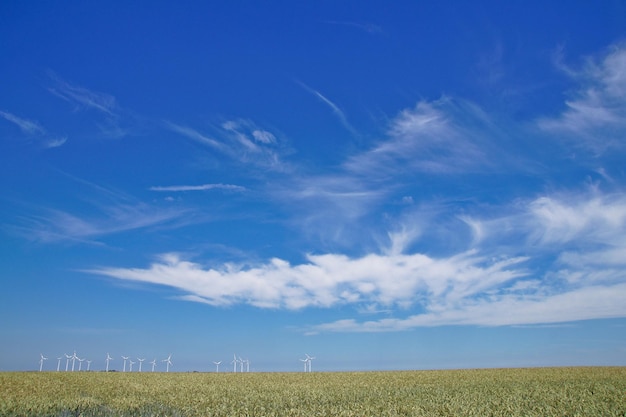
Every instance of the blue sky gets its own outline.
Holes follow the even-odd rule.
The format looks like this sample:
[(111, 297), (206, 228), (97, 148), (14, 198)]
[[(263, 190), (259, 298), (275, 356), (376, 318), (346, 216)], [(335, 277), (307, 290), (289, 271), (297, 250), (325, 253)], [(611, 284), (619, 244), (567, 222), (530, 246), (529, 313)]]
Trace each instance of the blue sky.
[(104, 369), (107, 351), (114, 357), (111, 368), (122, 369), (121, 355), (161, 360), (172, 354), (172, 371), (214, 370), (213, 361), (230, 362), (234, 353), (249, 360), (255, 371), (300, 371), (305, 352), (316, 357), (313, 370), (415, 369), (560, 365), (626, 365), (626, 2), (380, 2), (376, 1), (127, 3), (123, 2), (3, 2), (0, 6), (0, 232), (1, 321), (0, 370), (38, 370), (40, 353), (48, 357), (43, 369), (56, 370), (58, 356), (74, 353), (93, 361), (90, 369)]

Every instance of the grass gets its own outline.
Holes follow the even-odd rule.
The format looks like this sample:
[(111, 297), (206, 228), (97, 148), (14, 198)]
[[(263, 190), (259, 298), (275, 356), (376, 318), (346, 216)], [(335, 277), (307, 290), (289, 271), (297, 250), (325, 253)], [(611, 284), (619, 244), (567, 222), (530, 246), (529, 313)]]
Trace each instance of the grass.
[(243, 374), (221, 373), (120, 373), (86, 372), (0, 373), (0, 415), (5, 416), (307, 416), (620, 416), (626, 416), (626, 367), (578, 367), (574, 368), (543, 368), (430, 371), (313, 373), (251, 373)]

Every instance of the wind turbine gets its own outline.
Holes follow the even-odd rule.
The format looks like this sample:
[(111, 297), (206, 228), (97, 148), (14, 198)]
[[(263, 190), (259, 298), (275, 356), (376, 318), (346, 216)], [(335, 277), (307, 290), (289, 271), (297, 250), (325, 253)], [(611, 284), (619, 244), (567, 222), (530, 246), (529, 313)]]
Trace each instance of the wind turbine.
[(149, 363), (152, 364), (152, 372), (156, 371), (155, 370), (156, 362), (156, 358), (151, 362)]
[(309, 372), (312, 372), (311, 368), (312, 360), (316, 358), (314, 357), (312, 357), (305, 353), (305, 355), (307, 358), (309, 365)]
[(243, 369), (244, 361), (240, 356), (239, 358), (240, 368), (240, 372), (243, 373)]
[(134, 364), (136, 363), (131, 360), (129, 360), (130, 367), (129, 372), (132, 372), (133, 363)]
[(216, 365), (216, 373), (219, 373), (219, 366), (221, 363), (221, 361), (217, 362), (214, 361), (213, 363)]
[(90, 371), (90, 365), (92, 361), (90, 360), (85, 361), (87, 362), (87, 371)]
[(166, 362), (166, 372), (169, 372), (169, 366), (172, 365), (171, 358), (172, 354), (170, 353), (167, 359), (162, 360), (162, 362)]
[(77, 354), (76, 356), (76, 352), (75, 350), (72, 356), (71, 355), (72, 363), (72, 372), (74, 372), (75, 368), (75, 362), (77, 358), (78, 360)]
[(124, 357), (126, 356), (121, 356), (124, 361), (123, 368), (123, 372), (126, 372), (126, 362), (129, 358), (128, 356)]
[(79, 373), (82, 369), (82, 364), (85, 359), (83, 358), (84, 359), (77, 358), (77, 359), (79, 362), (79, 371), (78, 369)]
[(69, 361), (72, 357), (72, 356), (65, 354), (64, 354), (66, 358), (66, 366), (65, 370), (66, 372), (68, 371)]
[(39, 371), (42, 372), (43, 362), (49, 358), (44, 357), (44, 355), (42, 354), (40, 354), (40, 366)]
[(304, 366), (304, 372), (307, 372), (307, 366), (308, 358), (304, 358), (306, 359), (298, 359), (303, 362)]
[(106, 372), (110, 371), (109, 370), (109, 361), (114, 359), (109, 355), (108, 351), (107, 353), (106, 362)]
[(145, 358), (142, 359), (138, 358), (137, 359), (139, 362), (139, 372), (142, 372), (142, 364), (145, 359)]
[(237, 365), (238, 361), (236, 355), (237, 354), (234, 354), (234, 358), (232, 362), (230, 363), (233, 363), (233, 372), (236, 373), (237, 371)]
[(61, 357), (57, 358), (58, 360), (57, 368), (57, 372), (61, 371), (60, 370), (60, 364), (63, 357), (62, 355)]
[(249, 371), (250, 362), (249, 359), (247, 359), (245, 360), (246, 366), (246, 372), (250, 372)]

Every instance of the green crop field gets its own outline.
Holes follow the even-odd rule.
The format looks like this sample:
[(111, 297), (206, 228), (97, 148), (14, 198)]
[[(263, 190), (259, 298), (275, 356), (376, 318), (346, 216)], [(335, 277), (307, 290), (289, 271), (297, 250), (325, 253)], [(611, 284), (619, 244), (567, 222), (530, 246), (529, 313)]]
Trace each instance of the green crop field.
[(626, 416), (626, 367), (581, 367), (577, 368), (551, 368), (335, 373), (220, 373), (146, 373), (60, 372), (0, 373), (0, 416), (7, 416), (531, 416)]

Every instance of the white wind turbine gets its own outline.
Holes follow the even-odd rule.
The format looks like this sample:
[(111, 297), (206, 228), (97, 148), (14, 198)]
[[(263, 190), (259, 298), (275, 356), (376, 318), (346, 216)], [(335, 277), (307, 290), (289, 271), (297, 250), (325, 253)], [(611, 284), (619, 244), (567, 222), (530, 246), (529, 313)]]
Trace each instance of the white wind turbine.
[(172, 364), (171, 359), (172, 354), (170, 353), (167, 359), (162, 360), (162, 362), (166, 362), (166, 372), (169, 372), (169, 366), (173, 365)]
[(57, 368), (57, 372), (61, 371), (60, 370), (60, 364), (63, 357), (62, 355), (61, 357), (57, 358), (58, 360)]
[(149, 363), (152, 364), (152, 372), (156, 371), (155, 370), (156, 362), (156, 357), (154, 360)]
[(110, 371), (109, 370), (109, 362), (114, 359), (109, 355), (108, 351), (107, 353), (106, 362), (106, 372)]
[(78, 371), (80, 372), (82, 369), (82, 364), (85, 359), (83, 359), (85, 358), (81, 359), (77, 357), (77, 359), (79, 362), (79, 367)]
[(139, 372), (142, 372), (142, 364), (144, 360), (145, 362), (145, 358), (142, 359), (138, 358), (137, 359), (139, 362)]
[(306, 358), (304, 359), (299, 359), (302, 363), (303, 361), (304, 368), (304, 372), (307, 372), (307, 365), (308, 359)]
[(39, 372), (42, 372), (43, 362), (48, 359), (46, 356), (45, 358), (43, 354), (40, 354), (40, 365)]
[(72, 357), (72, 356), (65, 354), (64, 354), (66, 358), (66, 366), (65, 370), (66, 372), (68, 371), (69, 361)]
[(216, 373), (219, 373), (219, 366), (221, 363), (221, 361), (215, 362), (216, 361), (212, 362), (216, 365)]
[(123, 372), (126, 372), (126, 361), (130, 358), (127, 356), (121, 356), (124, 361), (123, 368)]
[(242, 361), (245, 362), (246, 366), (246, 372), (250, 372), (249, 371), (250, 362), (249, 359), (246, 359)]
[(136, 363), (131, 360), (129, 360), (130, 368), (129, 367), (129, 372), (132, 372), (133, 365)]
[(90, 371), (90, 364), (93, 362), (90, 360), (85, 361), (87, 362), (87, 371)]
[(240, 372), (243, 373), (244, 360), (240, 357), (239, 358), (240, 368)]
[(237, 354), (234, 354), (234, 358), (232, 362), (231, 362), (233, 365), (233, 372), (236, 373), (237, 371), (237, 365), (238, 361), (236, 355)]
[(305, 355), (307, 358), (307, 360), (309, 364), (309, 368), (308, 372), (312, 372), (311, 368), (312, 360), (316, 358), (314, 357), (312, 357), (305, 353)]
[(76, 352), (75, 350), (72, 356), (71, 355), (72, 363), (72, 372), (74, 372), (75, 368), (75, 362), (77, 358), (78, 360), (77, 354), (76, 356)]

